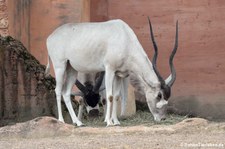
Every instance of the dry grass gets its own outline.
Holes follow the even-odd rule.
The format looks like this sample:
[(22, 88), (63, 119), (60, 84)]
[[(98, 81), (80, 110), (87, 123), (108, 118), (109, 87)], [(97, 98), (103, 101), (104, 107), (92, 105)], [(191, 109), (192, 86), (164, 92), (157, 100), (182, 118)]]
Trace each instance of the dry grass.
[[(143, 125), (147, 126), (158, 125), (162, 124), (165, 125), (169, 125), (177, 123), (185, 119), (187, 117), (173, 114), (168, 115), (166, 120), (158, 123), (153, 120), (153, 117), (149, 111), (137, 111), (135, 115), (126, 118), (120, 117), (119, 116), (119, 120), (120, 122), (122, 127), (129, 126)], [(104, 122), (104, 117), (102, 116), (98, 116), (100, 117), (94, 118), (85, 117), (82, 122), (87, 126), (96, 127), (105, 127), (106, 125)]]

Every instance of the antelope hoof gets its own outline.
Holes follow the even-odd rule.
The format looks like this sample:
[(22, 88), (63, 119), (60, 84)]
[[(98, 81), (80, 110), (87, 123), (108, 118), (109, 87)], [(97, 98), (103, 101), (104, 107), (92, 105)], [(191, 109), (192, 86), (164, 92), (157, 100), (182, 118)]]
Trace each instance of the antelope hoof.
[(107, 122), (107, 126), (105, 127), (109, 127), (114, 125), (112, 121), (110, 120), (108, 121)]
[(86, 126), (81, 122), (79, 121), (75, 124), (79, 127), (81, 127)]
[(115, 121), (117, 122), (114, 122), (114, 126), (120, 126), (121, 125), (119, 121)]
[(64, 120), (59, 118), (58, 120), (63, 123), (65, 123)]

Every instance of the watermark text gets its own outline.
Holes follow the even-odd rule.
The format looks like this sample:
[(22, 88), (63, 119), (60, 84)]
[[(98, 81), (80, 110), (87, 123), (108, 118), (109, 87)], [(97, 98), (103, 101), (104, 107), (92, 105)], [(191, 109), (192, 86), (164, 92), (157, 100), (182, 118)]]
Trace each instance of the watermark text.
[(197, 143), (181, 143), (180, 145), (181, 147), (192, 148), (197, 148), (201, 147), (206, 148), (213, 148), (211, 147), (216, 148), (225, 148), (225, 145), (222, 143), (203, 143), (199, 142)]

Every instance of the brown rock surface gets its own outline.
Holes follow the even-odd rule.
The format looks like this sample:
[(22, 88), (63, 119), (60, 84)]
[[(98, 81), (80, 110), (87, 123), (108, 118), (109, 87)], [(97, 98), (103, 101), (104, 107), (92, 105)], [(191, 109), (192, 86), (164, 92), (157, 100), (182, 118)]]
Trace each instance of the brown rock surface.
[(34, 118), (38, 116), (47, 115), (55, 115), (55, 107), (56, 107), (54, 90), (55, 82), (54, 78), (50, 77), (46, 78), (44, 77), (44, 73), (45, 67), (38, 62), (26, 49), (22, 44), (22, 43), (10, 37), (0, 37), (0, 100), (0, 125), (4, 125), (11, 122), (21, 121), (28, 120)]
[(0, 128), (0, 139), (1, 137), (8, 138), (40, 138), (49, 137), (66, 136), (71, 135), (73, 131), (74, 127), (73, 125), (68, 125), (70, 124), (63, 123), (52, 117), (48, 117), (47, 116), (43, 117), (39, 117), (29, 121), (22, 123), (18, 123), (14, 125), (11, 125), (3, 127)]
[(1, 36), (5, 36), (9, 34), (8, 27), (9, 27), (9, 23), (7, 11), (6, 1), (4, 0), (0, 0), (0, 34)]

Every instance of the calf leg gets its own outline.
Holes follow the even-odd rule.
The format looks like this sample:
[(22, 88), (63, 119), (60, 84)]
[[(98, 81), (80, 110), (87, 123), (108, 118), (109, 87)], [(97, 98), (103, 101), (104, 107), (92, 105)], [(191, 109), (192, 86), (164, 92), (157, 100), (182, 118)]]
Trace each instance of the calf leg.
[(113, 97), (114, 97), (113, 101), (112, 116), (111, 118), (115, 126), (116, 125), (120, 125), (120, 123), (117, 117), (117, 107), (120, 94), (122, 82), (122, 79), (119, 77), (115, 77), (113, 85)]
[(83, 115), (84, 103), (83, 99), (84, 100), (82, 97), (78, 100), (80, 101), (79, 104), (78, 117), (79, 120), (81, 121)]
[(82, 123), (77, 117), (73, 109), (71, 101), (71, 91), (76, 79), (77, 74), (77, 70), (76, 72), (70, 65), (67, 65), (66, 74), (66, 78), (63, 88), (63, 95), (64, 101), (71, 117), (72, 118), (72, 122), (78, 126), (82, 126), (83, 125)]
[(107, 103), (106, 112), (105, 121), (107, 124), (107, 126), (113, 125), (112, 120), (110, 118), (111, 109), (113, 98), (112, 90), (112, 86), (115, 74), (115, 73), (109, 66), (105, 66), (105, 78), (106, 94), (106, 105)]

